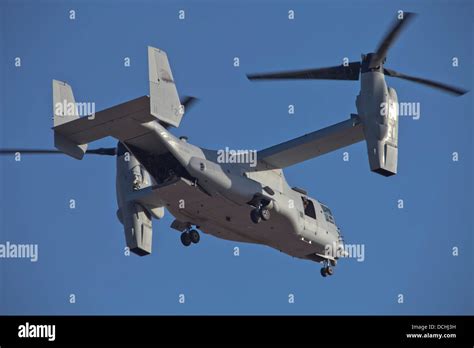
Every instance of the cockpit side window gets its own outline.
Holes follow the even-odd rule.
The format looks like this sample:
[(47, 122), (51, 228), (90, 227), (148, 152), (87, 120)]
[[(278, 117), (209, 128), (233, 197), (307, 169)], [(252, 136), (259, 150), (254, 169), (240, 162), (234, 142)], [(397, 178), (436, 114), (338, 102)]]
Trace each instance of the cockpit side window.
[(316, 219), (316, 215), (314, 205), (312, 201), (303, 196), (302, 195), (302, 199), (304, 210), (305, 215), (310, 217), (314, 219)]
[(333, 224), (335, 224), (335, 223), (331, 210), (326, 206), (322, 204), (321, 205), (322, 209), (325, 216), (326, 220), (327, 221)]

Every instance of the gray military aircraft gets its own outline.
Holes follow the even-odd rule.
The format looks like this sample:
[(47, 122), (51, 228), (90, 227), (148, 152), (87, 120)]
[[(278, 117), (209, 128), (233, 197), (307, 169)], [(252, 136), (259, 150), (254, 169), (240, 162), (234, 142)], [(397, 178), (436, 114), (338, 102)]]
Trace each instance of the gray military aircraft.
[[(116, 156), (116, 193), (118, 206), (117, 217), (124, 227), (126, 244), (132, 252), (141, 256), (152, 253), (152, 219), (161, 219), (166, 209), (176, 218), (170, 226), (181, 233), (181, 243), (187, 247), (200, 241), (199, 230), (226, 240), (266, 245), (292, 256), (322, 263), (321, 276), (332, 275), (337, 259), (344, 255), (343, 238), (331, 211), (326, 205), (311, 197), (302, 189), (289, 186), (285, 179), (282, 169), (366, 139), (371, 170), (385, 176), (397, 174), (397, 135), (398, 127), (397, 96), (394, 89), (386, 86), (384, 75), (402, 78), (421, 83), (457, 94), (462, 94), (466, 91), (434, 82), (401, 74), (383, 67), (387, 51), (403, 26), (413, 15), (406, 13), (404, 19), (398, 21), (383, 40), (376, 52), (363, 55), (361, 62), (329, 68), (248, 76), (253, 79), (298, 78), (352, 80), (361, 79), (361, 90), (356, 102), (358, 113), (347, 120), (257, 152), (254, 162), (250, 161), (251, 153), (246, 152), (232, 153), (223, 160), (219, 151), (205, 149), (188, 143), (186, 138), (177, 138), (170, 131), (170, 127), (179, 127), (185, 111), (196, 99), (189, 97), (180, 102), (166, 53), (154, 47), (148, 47), (149, 77), (149, 96), (144, 96), (81, 118), (71, 88), (67, 83), (53, 80), (54, 143), (57, 150), (4, 149), (0, 153), (63, 153), (81, 160), (85, 154), (109, 155)], [(88, 143), (109, 136), (119, 139), (116, 148), (87, 149)], [(380, 106), (384, 101), (390, 105), (387, 115), (381, 115)]]

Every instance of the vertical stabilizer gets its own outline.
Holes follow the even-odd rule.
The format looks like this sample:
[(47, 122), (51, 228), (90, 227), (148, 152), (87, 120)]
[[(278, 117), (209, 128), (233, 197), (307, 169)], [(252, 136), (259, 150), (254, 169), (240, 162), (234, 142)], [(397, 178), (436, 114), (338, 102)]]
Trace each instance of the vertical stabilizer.
[(171, 70), (167, 56), (165, 52), (159, 49), (148, 46), (149, 77), (150, 97), (150, 113), (161, 121), (167, 124), (178, 128), (184, 113), (184, 109), (180, 102)]
[(53, 80), (52, 86), (53, 90), (53, 119), (54, 141), (55, 147), (59, 150), (77, 159), (82, 159), (87, 149), (87, 144), (77, 144), (65, 136), (58, 132), (55, 128), (66, 123), (76, 120), (80, 117), (74, 97), (71, 86), (64, 82), (56, 80)]

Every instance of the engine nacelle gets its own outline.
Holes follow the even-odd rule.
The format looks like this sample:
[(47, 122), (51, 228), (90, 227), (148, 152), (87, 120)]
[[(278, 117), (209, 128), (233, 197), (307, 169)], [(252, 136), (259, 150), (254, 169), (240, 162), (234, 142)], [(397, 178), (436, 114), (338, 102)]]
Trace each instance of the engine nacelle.
[(152, 215), (160, 218), (163, 216), (164, 208), (154, 208), (151, 211), (146, 207), (139, 203), (129, 199), (130, 194), (136, 190), (149, 185), (151, 179), (148, 173), (132, 154), (128, 152), (122, 144), (118, 145), (116, 168), (116, 190), (118, 207), (117, 216), (124, 227), (126, 243), (130, 250), (136, 254), (142, 256), (150, 254), (152, 250)]
[(369, 156), (369, 162), (371, 170), (385, 176), (395, 175), (397, 173), (398, 151), (398, 123), (399, 119), (398, 110), (398, 100), (396, 92), (393, 88), (388, 88), (388, 97), (383, 105), (381, 105), (381, 122), (378, 126), (378, 130), (377, 139), (367, 139), (368, 152)]
[(141, 205), (134, 202), (127, 202), (126, 204), (121, 206), (117, 212), (118, 217), (124, 228), (127, 247), (136, 254), (142, 256), (150, 254), (152, 250), (152, 221), (149, 211)]
[(382, 74), (376, 73), (366, 73), (361, 76), (364, 90), (374, 91), (371, 93), (362, 93), (358, 97), (356, 103), (358, 111), (363, 123), (365, 140), (366, 140), (370, 169), (375, 172), (388, 177), (397, 173), (398, 149), (398, 123), (399, 119), (398, 110), (398, 100), (396, 92), (393, 88), (385, 88), (385, 82)]

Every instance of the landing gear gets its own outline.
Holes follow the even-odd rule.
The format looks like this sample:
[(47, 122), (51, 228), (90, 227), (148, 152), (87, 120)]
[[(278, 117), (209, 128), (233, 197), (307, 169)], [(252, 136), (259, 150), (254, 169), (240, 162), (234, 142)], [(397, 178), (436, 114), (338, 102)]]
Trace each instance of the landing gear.
[(320, 271), (321, 275), (321, 276), (326, 277), (327, 275), (326, 271), (326, 267), (323, 267), (323, 269), (322, 267)]
[(191, 242), (191, 237), (189, 233), (185, 231), (185, 232), (182, 233), (180, 238), (183, 245), (187, 247), (188, 246), (190, 245), (192, 241)]
[(193, 229), (189, 231), (190, 239), (192, 243), (197, 244), (200, 240), (200, 235), (198, 231), (194, 229)]
[(262, 219), (261, 216), (260, 211), (257, 209), (253, 209), (250, 214), (252, 222), (255, 222), (253, 223), (258, 224), (261, 220)]
[(332, 267), (328, 266), (324, 267), (322, 267), (320, 271), (321, 275), (324, 277), (333, 275), (334, 271), (334, 269)]
[(262, 208), (260, 211), (260, 215), (261, 217), (264, 221), (268, 221), (270, 218), (271, 217), (270, 210), (266, 208)]
[(270, 204), (267, 202), (260, 202), (257, 206), (257, 207), (252, 210), (250, 216), (252, 221), (256, 224), (258, 224), (261, 220), (266, 221), (270, 220), (271, 215), (269, 207)]
[(190, 229), (192, 230), (186, 230), (183, 232), (182, 233), (180, 238), (183, 245), (186, 246), (186, 247), (191, 245), (192, 243), (195, 244), (199, 243), (200, 239), (200, 235), (198, 231), (194, 229)]
[[(330, 261), (324, 261), (324, 264), (320, 271), (320, 272), (323, 277), (330, 276), (334, 274), (334, 268), (330, 266), (332, 265), (336, 266), (335, 265), (335, 262), (332, 262), (332, 260)], [(330, 264), (331, 262), (331, 265)]]

